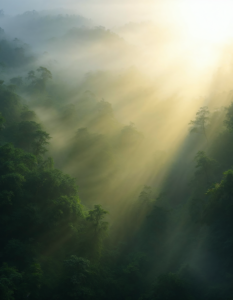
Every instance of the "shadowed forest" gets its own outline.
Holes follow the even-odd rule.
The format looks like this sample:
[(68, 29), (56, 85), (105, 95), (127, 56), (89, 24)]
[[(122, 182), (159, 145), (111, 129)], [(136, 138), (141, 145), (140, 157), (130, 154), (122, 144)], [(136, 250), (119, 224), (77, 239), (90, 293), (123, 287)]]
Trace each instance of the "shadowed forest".
[(75, 300), (233, 300), (233, 86), (232, 43), (223, 47), (215, 65), (206, 72), (187, 59), (193, 50), (184, 57), (180, 44), (181, 36), (173, 29), (149, 22), (129, 22), (109, 30), (80, 15), (31, 11), (9, 17), (0, 10), (0, 299), (5, 300)]

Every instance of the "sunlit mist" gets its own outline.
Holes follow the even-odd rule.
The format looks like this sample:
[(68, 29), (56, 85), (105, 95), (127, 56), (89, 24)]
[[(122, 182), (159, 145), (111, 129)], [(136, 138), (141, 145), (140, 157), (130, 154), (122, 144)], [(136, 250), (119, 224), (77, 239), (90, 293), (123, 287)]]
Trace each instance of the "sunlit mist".
[[(24, 2), (25, 9), (30, 8), (34, 5), (38, 9), (50, 9), (50, 11), (31, 11), (14, 16), (6, 15), (1, 18), (0, 26), (4, 28), (6, 35), (10, 38), (18, 38), (30, 45), (29, 53), (36, 53), (37, 57), (34, 63), (22, 69), (25, 77), (30, 68), (35, 70), (40, 65), (46, 66), (53, 73), (53, 81), (48, 82), (48, 95), (35, 95), (33, 100), (25, 93), (26, 104), (34, 108), (38, 116), (53, 138), (50, 149), (57, 165), (78, 178), (81, 192), (86, 189), (87, 182), (81, 176), (90, 157), (94, 156), (95, 151), (103, 152), (107, 144), (115, 152), (101, 165), (102, 179), (108, 177), (109, 185), (102, 193), (98, 185), (99, 197), (106, 203), (109, 197), (114, 202), (124, 197), (114, 191), (128, 189), (131, 198), (136, 197), (143, 185), (151, 185), (166, 178), (166, 173), (170, 170), (169, 165), (188, 134), (188, 124), (194, 113), (202, 105), (211, 105), (216, 94), (222, 93), (226, 89), (231, 89), (230, 83), (219, 84), (219, 66), (225, 74), (233, 72), (226, 67), (230, 59), (229, 52), (233, 31), (231, 13), (233, 6), (232, 1), (167, 1), (129, 1), (110, 4), (106, 1), (91, 1), (87, 3), (70, 1), (48, 2), (45, 6), (35, 1), (31, 3)], [(75, 154), (76, 139), (85, 139), (78, 134), (80, 128), (87, 128), (85, 142), (89, 138), (95, 142), (94, 134), (106, 135), (106, 139), (111, 138), (111, 143), (101, 141), (88, 150), (85, 159)], [(122, 151), (122, 140), (129, 134), (135, 141), (134, 148)], [(112, 109), (111, 114), (107, 117), (93, 111), (101, 104), (111, 106), (97, 109)], [(158, 153), (164, 152), (166, 154), (161, 165)], [(91, 193), (88, 186), (89, 191), (83, 192), (83, 197), (89, 197)], [(96, 173), (93, 180), (97, 186), (98, 178)], [(12, 74), (6, 72), (6, 77), (10, 78)], [(73, 159), (77, 159), (77, 164), (73, 164)], [(130, 159), (125, 163), (130, 152)], [(67, 145), (73, 149), (67, 150)]]
[(165, 299), (232, 300), (233, 260), (233, 205), (233, 0), (47, 0), (1, 0), (0, 5), (0, 226), (0, 299), (83, 300), (142, 300)]

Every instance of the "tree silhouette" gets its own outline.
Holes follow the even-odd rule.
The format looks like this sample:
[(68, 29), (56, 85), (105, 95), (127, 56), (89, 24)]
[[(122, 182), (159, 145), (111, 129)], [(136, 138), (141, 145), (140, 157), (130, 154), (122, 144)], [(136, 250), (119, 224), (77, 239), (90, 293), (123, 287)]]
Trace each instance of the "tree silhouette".
[(233, 102), (230, 103), (232, 104), (228, 105), (230, 106), (226, 108), (226, 118), (224, 122), (225, 125), (230, 132), (233, 132)]
[(196, 114), (196, 116), (195, 120), (191, 120), (189, 124), (191, 126), (191, 130), (190, 132), (202, 133), (205, 137), (207, 141), (208, 141), (206, 133), (206, 125), (208, 124), (209, 118), (209, 113), (210, 113), (207, 106), (203, 106), (205, 107), (201, 107)]

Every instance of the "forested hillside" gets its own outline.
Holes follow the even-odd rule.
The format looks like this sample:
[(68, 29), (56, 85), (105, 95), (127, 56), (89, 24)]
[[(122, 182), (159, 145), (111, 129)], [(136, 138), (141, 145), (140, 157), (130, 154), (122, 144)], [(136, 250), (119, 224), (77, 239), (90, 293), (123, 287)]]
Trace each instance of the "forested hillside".
[[(226, 72), (218, 73), (213, 81), (213, 89), (205, 99), (199, 98), (190, 104), (191, 100), (185, 102), (177, 91), (164, 89), (164, 82), (172, 80), (166, 72), (154, 82), (146, 73), (130, 63), (143, 51), (120, 36), (123, 31), (128, 35), (131, 30), (156, 31), (151, 24), (128, 24), (115, 31), (92, 25), (91, 21), (81, 16), (69, 15), (50, 15), (45, 13), (28, 12), (11, 18), (0, 16), (0, 43), (0, 299), (7, 300), (61, 300), (65, 299), (100, 300), (232, 300), (233, 279), (233, 102), (231, 81), (232, 67)], [(225, 90), (219, 92), (222, 81), (226, 82)], [(117, 69), (115, 58), (121, 56)]]

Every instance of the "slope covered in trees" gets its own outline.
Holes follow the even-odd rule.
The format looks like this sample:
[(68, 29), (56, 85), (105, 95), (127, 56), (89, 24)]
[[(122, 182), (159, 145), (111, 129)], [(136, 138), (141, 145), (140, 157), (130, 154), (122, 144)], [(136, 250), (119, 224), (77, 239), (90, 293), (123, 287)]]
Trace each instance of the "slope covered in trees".
[[(0, 57), (3, 64), (0, 75), (0, 286), (0, 298), (5, 300), (32, 299), (77, 299), (194, 300), (232, 300), (233, 260), (232, 218), (233, 176), (233, 109), (232, 94), (213, 95), (207, 106), (198, 101), (189, 112), (180, 112), (182, 107), (176, 95), (160, 99), (162, 94), (147, 81), (147, 77), (135, 68), (126, 68), (122, 71), (104, 70), (90, 72), (75, 84), (66, 80), (62, 72), (40, 63), (45, 61), (37, 54), (35, 60), (25, 54), (19, 57), (13, 42), (2, 36), (0, 42), (1, 47)], [(102, 28), (81, 28), (70, 30), (66, 37), (81, 44), (85, 38), (88, 42), (124, 43), (118, 36)], [(80, 17), (42, 17), (35, 13), (18, 17), (27, 22), (42, 22), (40, 18), (55, 26), (59, 20), (65, 23), (64, 32), (68, 30), (70, 22), (88, 22)], [(138, 111), (145, 113), (145, 119), (136, 118)], [(130, 120), (131, 116), (138, 121), (136, 125)], [(181, 139), (177, 133), (182, 130)]]

